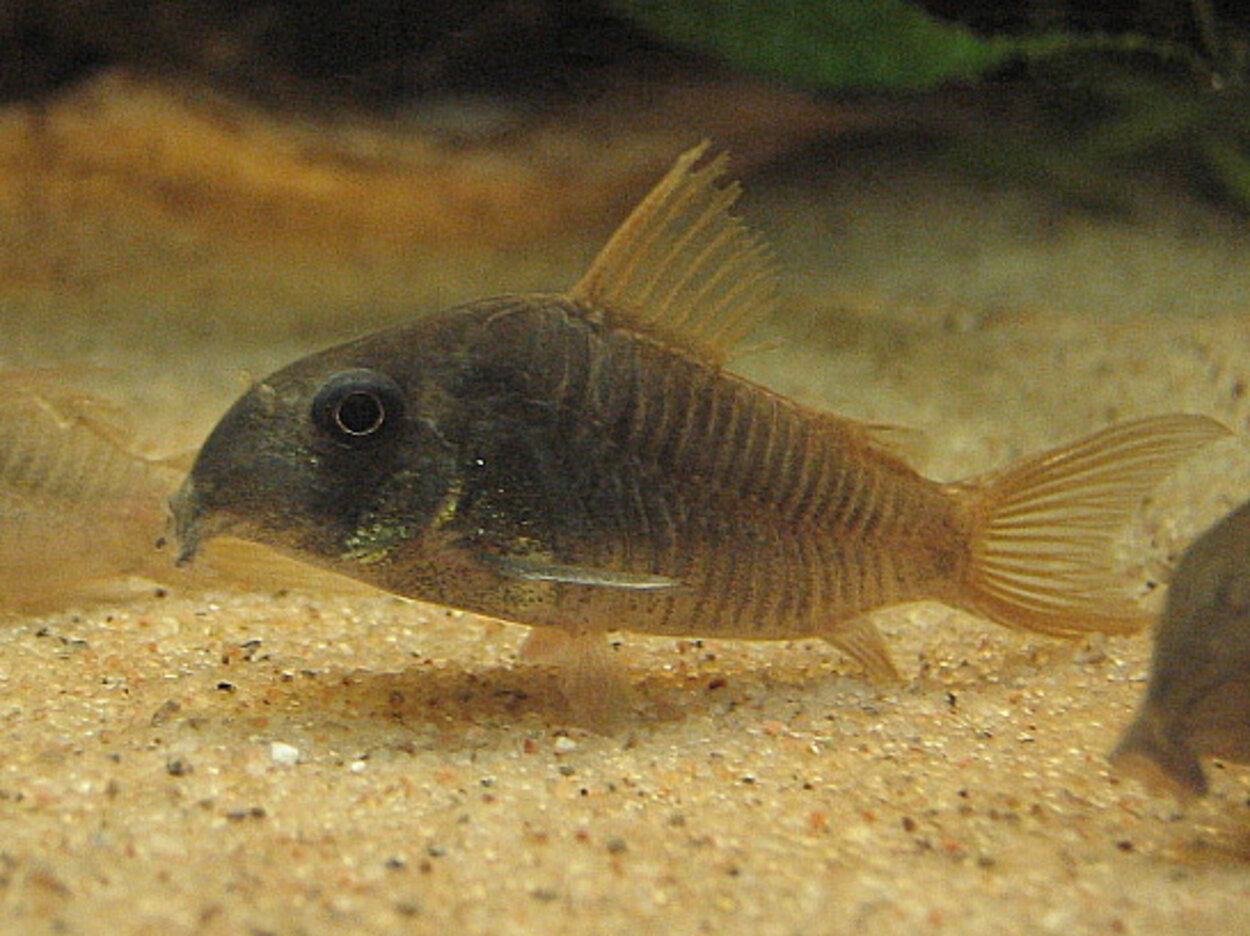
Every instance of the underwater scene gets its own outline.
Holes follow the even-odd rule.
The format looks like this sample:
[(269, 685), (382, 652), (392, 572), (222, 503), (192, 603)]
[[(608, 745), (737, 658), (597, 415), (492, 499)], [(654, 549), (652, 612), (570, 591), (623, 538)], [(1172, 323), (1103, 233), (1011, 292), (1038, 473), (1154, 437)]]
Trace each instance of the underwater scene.
[(966, 3), (460, 2), (67, 2), (0, 5), (0, 727), (0, 922), (5, 933), (1055, 933), (1239, 932), (1250, 925), (1250, 112), (1244, 57), (1250, 20), (1235, 4)]

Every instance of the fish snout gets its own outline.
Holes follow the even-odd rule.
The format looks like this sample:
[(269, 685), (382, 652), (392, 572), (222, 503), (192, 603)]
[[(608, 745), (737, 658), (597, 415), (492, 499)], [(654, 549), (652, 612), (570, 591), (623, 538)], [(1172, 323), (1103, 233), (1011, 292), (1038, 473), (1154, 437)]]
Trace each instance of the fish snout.
[(204, 536), (203, 531), (202, 511), (197, 498), (193, 479), (189, 476), (177, 491), (168, 500), (169, 517), (168, 526), (179, 549), (173, 564), (179, 567), (184, 567), (191, 563)]

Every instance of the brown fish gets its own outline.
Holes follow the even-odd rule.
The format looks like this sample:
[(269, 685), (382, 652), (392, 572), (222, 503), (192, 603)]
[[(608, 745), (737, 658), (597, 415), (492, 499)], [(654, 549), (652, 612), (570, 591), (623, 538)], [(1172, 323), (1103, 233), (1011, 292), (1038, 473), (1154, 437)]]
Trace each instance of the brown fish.
[(776, 306), (769, 251), (729, 213), (739, 188), (722, 182), (724, 156), (708, 160), (703, 146), (686, 154), (622, 225), (578, 284), (564, 294), (512, 295), (470, 303), (312, 355), (269, 376), (236, 402), (210, 435), (172, 507), (185, 561), (215, 533), (254, 539), (396, 593), (537, 627), (528, 647), (593, 660), (606, 630), (770, 640), (821, 636), (854, 657), (875, 677), (894, 674), (884, 643), (865, 613), (886, 605), (932, 598), (1005, 624), (1055, 635), (1135, 631), (1147, 621), (1139, 607), (1116, 592), (1107, 557), (1110, 537), (1149, 488), (1195, 450), (1227, 433), (1206, 416), (1173, 415), (1127, 423), (972, 481), (946, 485), (927, 480), (880, 444), (868, 426), (807, 408), (725, 370), (728, 350)]
[(1248, 502), (1208, 530), (1184, 553), (1169, 589), (1165, 609), (1158, 625), (1148, 689), (1137, 716), (1110, 757), (1117, 768), (1140, 779), (1151, 789), (1173, 794), (1183, 801), (1206, 794), (1208, 785), (1198, 758), (1215, 757), (1239, 763), (1250, 763), (1250, 506)]

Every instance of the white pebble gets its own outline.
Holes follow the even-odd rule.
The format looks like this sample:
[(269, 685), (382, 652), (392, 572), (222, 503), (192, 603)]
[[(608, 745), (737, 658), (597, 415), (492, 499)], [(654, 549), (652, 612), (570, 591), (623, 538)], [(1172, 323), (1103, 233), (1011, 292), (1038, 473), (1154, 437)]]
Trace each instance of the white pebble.
[(554, 745), (556, 751), (560, 753), (567, 753), (576, 750), (578, 746), (574, 740), (565, 736), (561, 736), (556, 738)]
[(367, 767), (367, 762), (363, 760), (357, 760), (350, 763), (348, 768), (350, 772), (358, 774), (364, 772)]
[(277, 764), (283, 766), (294, 766), (299, 762), (300, 756), (300, 749), (284, 742), (272, 742), (270, 746), (271, 759)]

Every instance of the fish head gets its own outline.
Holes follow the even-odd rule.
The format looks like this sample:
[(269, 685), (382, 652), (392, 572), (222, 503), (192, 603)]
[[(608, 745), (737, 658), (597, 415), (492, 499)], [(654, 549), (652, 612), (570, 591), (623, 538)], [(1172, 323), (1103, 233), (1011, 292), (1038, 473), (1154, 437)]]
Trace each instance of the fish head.
[(224, 415), (205, 441), (182, 487), (169, 501), (181, 565), (190, 561), (205, 541), (222, 533), (263, 544), (303, 559), (373, 582), (367, 567), (420, 543), (425, 532), (447, 508), (448, 493), (455, 489), (456, 454), (421, 403), (424, 383), (419, 360), (398, 357), (385, 334), (369, 342), (343, 346), (298, 361), (253, 386)]

